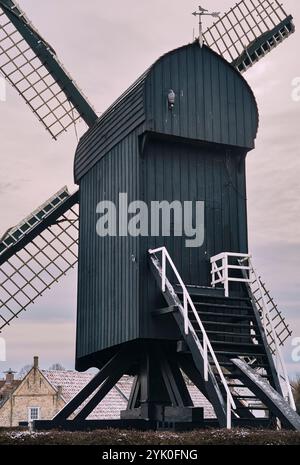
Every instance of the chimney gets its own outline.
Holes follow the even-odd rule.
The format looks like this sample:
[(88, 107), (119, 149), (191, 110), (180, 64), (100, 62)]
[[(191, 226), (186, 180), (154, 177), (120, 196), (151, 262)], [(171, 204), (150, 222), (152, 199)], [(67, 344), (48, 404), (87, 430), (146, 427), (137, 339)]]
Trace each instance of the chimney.
[(62, 387), (63, 386), (59, 385), (57, 387), (57, 395), (58, 397), (62, 397)]
[(14, 373), (10, 367), (9, 370), (3, 373), (7, 374), (6, 375), (6, 380), (5, 378), (6, 383), (10, 384), (11, 383), (14, 381), (14, 375), (15, 371)]
[(38, 369), (39, 363), (39, 358), (38, 356), (34, 356), (33, 361), (34, 362), (33, 365), (34, 369)]

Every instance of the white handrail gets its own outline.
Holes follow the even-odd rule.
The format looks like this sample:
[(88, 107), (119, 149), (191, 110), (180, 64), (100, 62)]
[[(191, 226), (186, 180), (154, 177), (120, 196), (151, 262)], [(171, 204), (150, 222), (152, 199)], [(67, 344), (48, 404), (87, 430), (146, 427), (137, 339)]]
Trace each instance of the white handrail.
[(278, 341), (278, 337), (274, 327), (272, 318), (265, 298), (265, 294), (263, 291), (260, 279), (252, 263), (251, 257), (249, 258), (249, 262), (251, 270), (254, 276), (257, 283), (262, 301), (263, 309), (263, 320), (265, 323), (266, 317), (270, 325), (273, 339), (275, 344), (275, 349), (276, 349), (275, 353), (276, 367), (277, 371), (279, 371), (278, 358), (280, 363), (283, 374), (282, 378), (284, 379), (288, 392), (289, 402), (292, 408), (296, 411), (296, 407), (294, 398), (292, 393), (292, 389), (289, 380), (288, 375), (281, 350)]
[[(243, 259), (244, 260), (250, 259), (251, 255), (247, 254), (228, 252), (224, 252), (210, 258), (212, 268), (211, 272), (212, 278), (211, 284), (213, 288), (218, 284), (223, 284), (225, 292), (225, 297), (229, 297), (229, 282), (239, 282), (250, 283), (249, 279), (245, 278), (235, 278), (230, 276), (230, 270), (238, 270), (242, 271), (247, 270), (249, 271), (249, 267), (240, 264), (238, 265), (229, 265), (229, 258)], [(222, 261), (221, 265), (216, 264), (220, 261)]]
[[(226, 393), (226, 405), (227, 425), (227, 429), (231, 429), (231, 409), (237, 409), (226, 380), (223, 373), (204, 327), (187, 289), (179, 273), (166, 248), (164, 246), (156, 249), (150, 249), (148, 254), (153, 255), (157, 253), (162, 253), (162, 291), (165, 292), (167, 283), (168, 281), (166, 275), (167, 271), (166, 262), (168, 261), (182, 289), (183, 297), (183, 305), (179, 307), (183, 315), (184, 321), (184, 326), (185, 334), (191, 333), (193, 336), (201, 354), (204, 362), (204, 378), (207, 383), (208, 379), (208, 369), (209, 365), (208, 358), (208, 353), (212, 357)], [(191, 308), (198, 324), (203, 336), (203, 347), (192, 325), (188, 316), (188, 305)], [(212, 370), (211, 373), (213, 375)]]

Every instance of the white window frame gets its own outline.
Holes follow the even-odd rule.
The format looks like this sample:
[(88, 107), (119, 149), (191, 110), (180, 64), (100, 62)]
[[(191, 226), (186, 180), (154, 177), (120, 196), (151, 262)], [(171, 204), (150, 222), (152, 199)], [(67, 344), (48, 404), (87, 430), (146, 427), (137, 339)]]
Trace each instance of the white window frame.
[[(31, 422), (35, 420), (39, 420), (40, 418), (40, 407), (33, 406), (29, 406), (31, 407), (28, 407), (28, 421)], [(37, 410), (37, 418), (32, 419), (31, 415), (31, 411), (34, 409)]]

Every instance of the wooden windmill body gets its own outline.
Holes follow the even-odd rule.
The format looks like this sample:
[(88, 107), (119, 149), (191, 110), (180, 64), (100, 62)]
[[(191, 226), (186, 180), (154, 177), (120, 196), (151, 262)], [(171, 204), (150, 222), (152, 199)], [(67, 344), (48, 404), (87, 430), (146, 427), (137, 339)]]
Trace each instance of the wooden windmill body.
[[(206, 425), (202, 409), (194, 407), (186, 385), (186, 377), (195, 384), (214, 406), (218, 424), (229, 428), (233, 425), (275, 426), (277, 417), (285, 427), (300, 428), (300, 421), (295, 413), (288, 378), (284, 381), (291, 406), (283, 398), (285, 394), (273, 356), (280, 357), (279, 345), (291, 334), (285, 321), (281, 316), (279, 329), (274, 330), (271, 313), (277, 311), (275, 304), (268, 310), (267, 292), (255, 271), (248, 251), (245, 165), (247, 153), (253, 149), (258, 126), (258, 110), (253, 92), (241, 74), (295, 31), (291, 16), (286, 15), (278, 3), (269, 3), (271, 24), (265, 19), (259, 2), (242, 1), (203, 35), (207, 45), (200, 47), (198, 41), (170, 52), (162, 57), (99, 118), (60, 64), (54, 52), (31, 25), (13, 1), (1, 0), (1, 17), (14, 27), (45, 68), (57, 87), (52, 97), (54, 105), (62, 100), (58, 97), (63, 94), (72, 111), (62, 104), (62, 115), (58, 117), (55, 106), (50, 107), (46, 119), (35, 104), (35, 97), (20, 92), (54, 138), (81, 116), (90, 127), (79, 143), (75, 157), (74, 174), (80, 190), (71, 196), (65, 188), (2, 238), (0, 245), (0, 262), (7, 280), (11, 278), (6, 267), (46, 233), (58, 238), (64, 249), (53, 247), (53, 240), (38, 246), (38, 253), (48, 254), (52, 270), (45, 265), (42, 271), (51, 275), (52, 283), (59, 279), (53, 272), (53, 265), (59, 268), (59, 277), (75, 265), (77, 237), (71, 236), (77, 227), (76, 204), (80, 205), (79, 222), (78, 290), (76, 350), (76, 368), (81, 371), (96, 366), (99, 370), (93, 381), (50, 422), (36, 422), (37, 428), (59, 427), (72, 428), (87, 427), (86, 417), (125, 373), (135, 377), (127, 409), (122, 412), (118, 426), (152, 428), (160, 424), (170, 424), (183, 428)], [(198, 247), (187, 247), (187, 236), (175, 234), (176, 225), (171, 220), (170, 235), (163, 234), (159, 224), (155, 234), (130, 235), (118, 224), (116, 234), (101, 237), (97, 234), (98, 204), (106, 201), (117, 205), (122, 193), (129, 202), (142, 201), (150, 212), (152, 202), (184, 203), (203, 202), (204, 237)], [(238, 24), (248, 23), (256, 17), (256, 37), (249, 41), (249, 31), (242, 28), (244, 35), (239, 41), (233, 41), (232, 34)], [(10, 316), (3, 318), (3, 327), (32, 302), (21, 304), (17, 311), (9, 307), (13, 294), (4, 302)], [(2, 62), (1, 70), (18, 91), (20, 83)], [(232, 26), (221, 34), (227, 20)], [(44, 291), (35, 289), (33, 300)], [(194, 210), (190, 218), (192, 225), (196, 222)], [(50, 103), (44, 99), (42, 105), (49, 107)], [(1, 29), (9, 34), (4, 22)], [(26, 295), (24, 285), (20, 290)]]

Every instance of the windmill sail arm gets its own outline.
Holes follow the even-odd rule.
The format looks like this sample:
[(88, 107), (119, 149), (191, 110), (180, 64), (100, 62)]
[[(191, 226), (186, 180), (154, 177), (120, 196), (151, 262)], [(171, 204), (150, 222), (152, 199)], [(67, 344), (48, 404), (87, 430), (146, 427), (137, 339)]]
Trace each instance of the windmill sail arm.
[[(88, 126), (91, 127), (97, 119), (97, 116), (94, 110), (78, 88), (69, 74), (58, 60), (55, 50), (43, 39), (35, 28), (23, 16), (19, 17), (16, 12), (5, 6), (5, 13), (20, 33), (31, 48), (42, 61), (45, 67), (55, 79), (68, 98), (72, 103)], [(0, 0), (0, 5), (3, 2), (13, 4), (10, 0)]]
[(0, 69), (9, 82), (13, 85), (31, 108), (38, 118), (55, 139), (71, 125), (81, 117), (90, 128), (95, 123), (98, 117), (93, 108), (59, 60), (54, 50), (41, 36), (15, 2), (11, 0), (0, 0), (0, 28), (1, 32), (0, 47)]
[(73, 194), (69, 194), (67, 188), (64, 188), (56, 194), (44, 204), (18, 225), (8, 230), (1, 239), (0, 246), (0, 266), (7, 261), (14, 255), (25, 247), (46, 229), (57, 221), (64, 213), (68, 211), (79, 202), (79, 192), (77, 191)]
[(76, 266), (78, 258), (78, 222), (79, 218), (78, 211), (78, 191), (73, 194), (69, 193), (66, 186), (44, 203), (16, 226), (10, 229), (2, 236), (0, 244), (0, 331), (7, 326), (25, 310), (31, 306), (34, 302)]
[(295, 28), (292, 16), (287, 14), (282, 5), (278, 0), (241, 0), (204, 32), (204, 38), (207, 45), (223, 57), (241, 72), (245, 72), (248, 68), (252, 66), (286, 39), (295, 32)]
[(232, 62), (232, 65), (242, 72), (246, 70), (256, 62), (260, 60), (265, 54), (270, 52), (273, 48), (283, 41), (287, 36), (295, 32), (295, 26), (293, 22), (293, 18), (290, 14), (286, 19), (282, 21), (279, 25), (268, 31), (252, 42), (238, 58)]
[[(17, 21), (21, 21), (27, 25), (28, 29), (29, 29), (33, 32), (32, 33), (39, 37), (39, 39), (45, 43), (46, 43), (45, 39), (40, 35), (38, 31), (33, 25), (18, 5), (11, 0), (0, 0), (0, 5), (7, 15), (7, 16), (14, 15)], [(47, 43), (48, 48), (54, 53), (52, 54), (56, 54), (55, 50), (51, 47), (51, 45)]]

